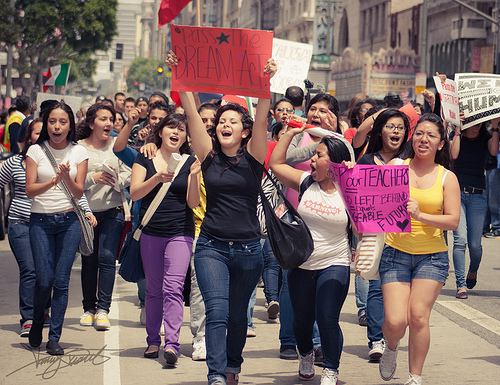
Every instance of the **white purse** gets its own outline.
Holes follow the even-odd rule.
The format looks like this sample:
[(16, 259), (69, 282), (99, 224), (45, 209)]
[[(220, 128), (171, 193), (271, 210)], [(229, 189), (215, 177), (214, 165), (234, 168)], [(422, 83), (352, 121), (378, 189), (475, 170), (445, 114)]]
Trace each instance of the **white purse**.
[(366, 280), (377, 280), (380, 278), (378, 270), (382, 252), (385, 244), (385, 233), (364, 233), (361, 240), (357, 246), (355, 258), (355, 273)]

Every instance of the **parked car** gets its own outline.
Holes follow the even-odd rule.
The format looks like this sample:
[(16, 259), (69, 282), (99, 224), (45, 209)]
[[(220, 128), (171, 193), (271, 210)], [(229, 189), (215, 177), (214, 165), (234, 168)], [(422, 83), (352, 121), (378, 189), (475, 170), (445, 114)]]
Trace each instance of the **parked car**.
[[(8, 215), (11, 202), (13, 197), (14, 191), (14, 187), (12, 181), (4, 186), (0, 190), (0, 240), (4, 240), (7, 233), (8, 221)], [(11, 157), (15, 153), (9, 152), (0, 152), (0, 168), (4, 161)]]

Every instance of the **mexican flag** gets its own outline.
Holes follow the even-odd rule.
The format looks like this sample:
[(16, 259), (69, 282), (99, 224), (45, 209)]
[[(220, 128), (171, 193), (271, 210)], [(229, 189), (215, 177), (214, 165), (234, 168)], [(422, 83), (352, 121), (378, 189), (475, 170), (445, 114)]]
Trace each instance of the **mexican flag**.
[(54, 66), (49, 68), (47, 72), (47, 80), (43, 86), (43, 92), (46, 92), (50, 86), (66, 86), (70, 72), (71, 62), (65, 63), (60, 65)]

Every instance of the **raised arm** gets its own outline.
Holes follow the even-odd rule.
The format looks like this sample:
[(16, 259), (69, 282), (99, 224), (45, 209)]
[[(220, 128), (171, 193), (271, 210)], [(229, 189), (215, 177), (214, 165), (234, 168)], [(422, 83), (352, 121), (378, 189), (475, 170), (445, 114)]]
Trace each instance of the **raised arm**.
[(120, 132), (117, 137), (114, 144), (113, 149), (114, 152), (120, 152), (124, 150), (127, 146), (129, 137), (133, 127), (138, 122), (139, 116), (139, 108), (133, 108), (129, 114), (129, 118)]
[[(267, 118), (270, 107), (270, 98), (264, 99), (260, 98), (257, 105), (254, 126), (253, 124), (252, 136), (247, 145), (248, 152), (257, 160), (263, 164), (267, 153), (267, 144), (268, 140), (267, 131)], [(277, 66), (273, 58), (269, 58), (264, 69), (264, 74), (270, 74), (271, 79), (277, 71)]]
[(492, 133), (492, 137), (489, 139), (488, 144), (488, 149), (490, 153), (492, 156), (496, 156), (498, 154), (499, 150), (499, 129), (498, 127), (500, 122), (500, 118), (494, 118), (496, 119), (492, 119), (491, 124), (493, 129)]
[(300, 180), (304, 171), (296, 169), (286, 164), (286, 151), (290, 143), (295, 135), (301, 133), (305, 128), (305, 124), (299, 128), (289, 128), (281, 138), (272, 153), (269, 164), (273, 172), (284, 185), (299, 191)]
[[(202, 120), (197, 111), (195, 98), (192, 92), (181, 92), (178, 93), (187, 117), (190, 135), (194, 151), (201, 163), (212, 149), (212, 141), (208, 133)], [(165, 61), (166, 65), (171, 69), (178, 64), (177, 58), (174, 52), (170, 51)]]
[(365, 119), (360, 125), (354, 137), (353, 136), (352, 144), (353, 148), (360, 148), (365, 143), (367, 135), (369, 134), (372, 129), (374, 123), (376, 119), (381, 112), (385, 110), (384, 108)]

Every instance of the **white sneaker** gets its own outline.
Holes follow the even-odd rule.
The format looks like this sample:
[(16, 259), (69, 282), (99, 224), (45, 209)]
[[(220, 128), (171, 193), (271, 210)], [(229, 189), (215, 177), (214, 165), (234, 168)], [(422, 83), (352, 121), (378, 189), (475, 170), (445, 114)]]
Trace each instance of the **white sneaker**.
[(410, 373), (409, 376), (408, 381), (404, 384), (407, 385), (421, 385), (422, 383), (421, 376), (417, 375), (414, 375)]
[(206, 360), (206, 349), (205, 340), (204, 338), (202, 339), (198, 339), (193, 342), (193, 345), (192, 360), (197, 361), (202, 361)]
[(313, 349), (310, 353), (305, 356), (299, 353), (298, 355), (299, 357), (299, 378), (302, 380), (308, 381), (313, 379), (314, 375), (314, 351)]
[(146, 325), (146, 315), (145, 308), (143, 307), (141, 308), (140, 317), (140, 324), (142, 325)]
[(271, 301), (268, 305), (267, 311), (268, 315), (268, 319), (273, 320), (277, 319), (279, 311), (279, 302), (275, 301)]
[(95, 328), (98, 330), (108, 330), (111, 326), (108, 318), (108, 314), (105, 310), (99, 309), (96, 314), (95, 317)]
[(325, 368), (323, 368), (320, 385), (337, 385), (338, 381), (338, 371), (333, 369)]
[(369, 352), (369, 359), (372, 361), (379, 361), (382, 356), (384, 352), (385, 346), (385, 342), (383, 339), (379, 341), (374, 341), (373, 340), (371, 349)]
[(83, 326), (92, 326), (94, 322), (95, 314), (90, 312), (91, 311), (86, 311), (80, 318), (80, 325)]
[(380, 360), (379, 367), (380, 374), (383, 380), (388, 381), (393, 377), (396, 369), (397, 363), (397, 357), (399, 346), (399, 341), (395, 350), (390, 349), (386, 344), (384, 352)]
[(24, 322), (21, 327), (20, 334), (21, 337), (28, 337), (29, 334), (32, 326), (33, 321), (32, 320), (28, 320)]

